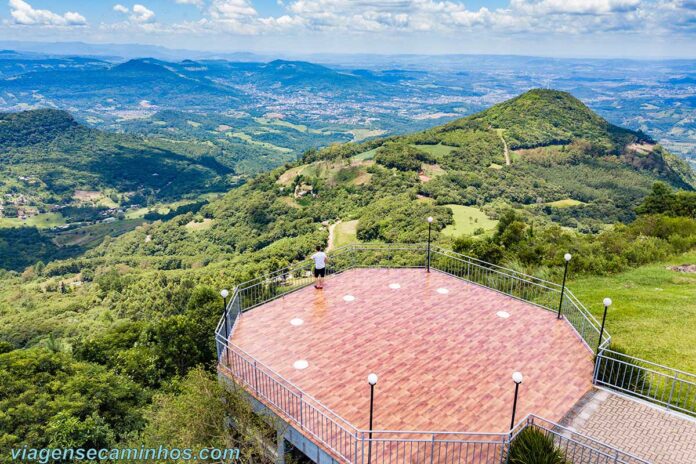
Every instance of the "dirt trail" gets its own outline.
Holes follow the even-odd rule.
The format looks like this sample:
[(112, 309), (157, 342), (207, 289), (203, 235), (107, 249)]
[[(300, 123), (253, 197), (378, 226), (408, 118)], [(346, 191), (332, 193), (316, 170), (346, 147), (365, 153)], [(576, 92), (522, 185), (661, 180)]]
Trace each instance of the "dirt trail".
[(341, 223), (341, 221), (340, 220), (328, 226), (329, 235), (327, 243), (326, 252), (330, 251), (334, 248), (335, 236), (335, 229), (337, 225)]
[(504, 152), (505, 162), (507, 166), (511, 166), (511, 162), (509, 154), (508, 146), (503, 136), (502, 131), (503, 130), (497, 130), (498, 134), (504, 146)]

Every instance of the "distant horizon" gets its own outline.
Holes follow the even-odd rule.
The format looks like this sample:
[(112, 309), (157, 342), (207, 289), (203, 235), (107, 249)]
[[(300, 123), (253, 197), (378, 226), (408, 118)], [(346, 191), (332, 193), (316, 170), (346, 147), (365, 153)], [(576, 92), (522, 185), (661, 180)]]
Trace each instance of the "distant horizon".
[[(552, 55), (506, 52), (434, 52), (428, 53), (406, 52), (383, 53), (354, 51), (332, 52), (299, 52), (288, 50), (258, 50), (248, 49), (208, 50), (193, 48), (170, 47), (165, 45), (131, 42), (92, 42), (72, 40), (66, 41), (12, 40), (0, 39), (0, 50), (24, 53), (55, 55), (98, 56), (131, 59), (183, 59), (187, 53), (205, 60), (205, 56), (234, 55), (249, 55), (269, 59), (291, 59), (319, 57), (323, 56), (330, 57), (431, 57), (435, 58), (458, 57), (500, 57), (533, 58), (568, 60), (644, 61), (695, 61), (696, 56), (665, 56), (661, 57), (628, 55), (622, 56), (580, 55)], [(183, 57), (165, 57), (149, 54), (145, 51), (141, 56), (135, 53), (137, 49), (141, 49), (174, 55), (179, 55)], [(76, 47), (103, 48), (95, 51), (70, 49)], [(65, 47), (65, 50), (45, 50), (45, 46), (56, 47)], [(120, 52), (115, 48), (122, 48)]]
[(101, 2), (86, 0), (8, 0), (0, 3), (0, 40), (69, 43), (75, 41), (94, 44), (140, 44), (144, 46), (225, 54), (240, 50), (260, 54), (305, 56), (320, 54), (343, 55), (501, 55), (555, 58), (664, 60), (696, 59), (696, 0), (466, 0), (218, 0), (144, 0)]

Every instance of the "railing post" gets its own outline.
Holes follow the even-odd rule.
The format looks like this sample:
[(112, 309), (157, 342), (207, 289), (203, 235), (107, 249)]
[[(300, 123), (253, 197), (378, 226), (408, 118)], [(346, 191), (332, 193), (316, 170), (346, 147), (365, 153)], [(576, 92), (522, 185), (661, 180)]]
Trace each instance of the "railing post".
[(601, 361), (602, 363), (603, 351), (603, 350), (597, 354), (595, 358), (595, 367), (593, 377), (593, 384), (596, 385), (598, 381), (600, 366)]
[(672, 384), (671, 388), (668, 402), (666, 406), (667, 410), (671, 408), (673, 396), (675, 388), (678, 378), (678, 372), (675, 372), (672, 380)]
[(432, 435), (431, 446), (431, 456), (430, 463), (433, 464), (434, 460), (435, 442), (435, 434)]
[(255, 359), (253, 363), (254, 373), (254, 378), (255, 390), (257, 394), (259, 394), (258, 381), (258, 372), (257, 363)]
[(299, 413), (300, 419), (300, 428), (302, 429), (304, 428), (303, 421), (303, 395), (301, 390), (299, 394), (299, 398), (300, 406), (299, 404), (300, 410), (300, 415)]

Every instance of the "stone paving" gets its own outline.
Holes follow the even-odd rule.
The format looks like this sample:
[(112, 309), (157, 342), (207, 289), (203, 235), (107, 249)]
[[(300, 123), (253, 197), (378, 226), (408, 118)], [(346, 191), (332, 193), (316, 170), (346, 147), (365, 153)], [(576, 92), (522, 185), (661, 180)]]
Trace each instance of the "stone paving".
[(368, 373), (379, 374), (375, 404), (375, 430), (423, 430), (485, 432), (501, 433), (509, 430), (514, 390), (513, 370), (524, 374), (517, 411), (517, 421), (530, 412), (558, 422), (590, 388), (593, 369), (592, 354), (584, 347), (567, 322), (556, 318), (556, 314), (505, 295), (438, 272), (427, 273), (421, 269), (356, 269), (328, 278), (324, 291), (308, 287), (254, 309), (241, 316), (232, 339), (233, 343), (359, 428), (368, 428), (369, 394)]
[(562, 423), (569, 428), (656, 464), (696, 464), (696, 420), (690, 420), (684, 417), (653, 406), (602, 390), (595, 390), (584, 397)]

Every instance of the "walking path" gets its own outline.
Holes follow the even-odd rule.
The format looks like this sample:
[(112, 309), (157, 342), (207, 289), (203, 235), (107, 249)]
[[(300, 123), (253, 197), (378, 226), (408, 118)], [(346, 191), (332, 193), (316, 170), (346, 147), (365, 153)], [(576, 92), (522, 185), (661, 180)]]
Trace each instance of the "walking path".
[(603, 390), (593, 390), (582, 399), (563, 421), (562, 424), (580, 433), (657, 464), (696, 464), (696, 419), (690, 420), (681, 415), (669, 412), (654, 406)]
[(341, 222), (339, 219), (338, 221), (334, 223), (329, 225), (328, 229), (329, 235), (327, 242), (326, 252), (327, 252), (331, 251), (334, 247), (335, 239), (335, 229)]
[(504, 146), (504, 154), (506, 165), (509, 166), (511, 165), (511, 159), (510, 159), (508, 146), (505, 139), (504, 139), (502, 130), (497, 130), (497, 132)]

